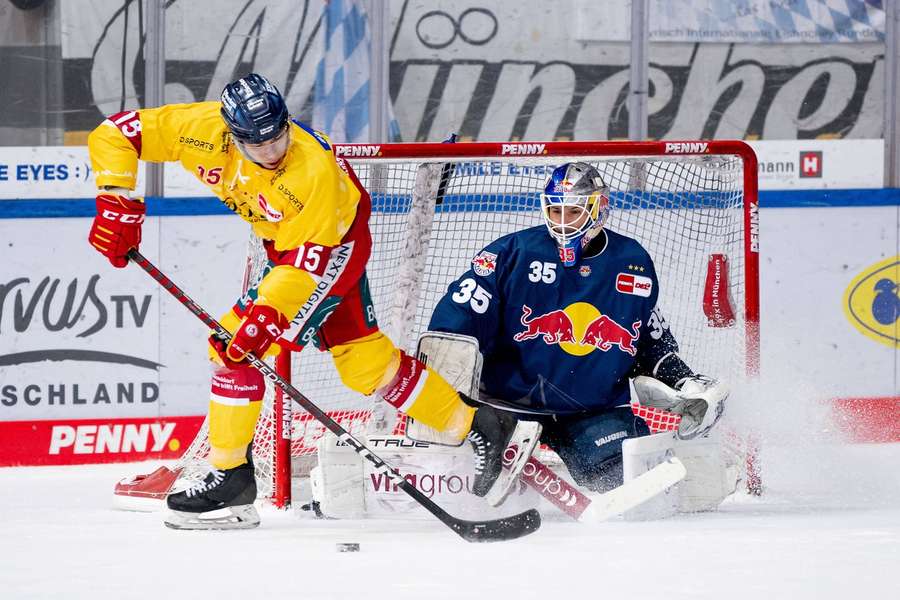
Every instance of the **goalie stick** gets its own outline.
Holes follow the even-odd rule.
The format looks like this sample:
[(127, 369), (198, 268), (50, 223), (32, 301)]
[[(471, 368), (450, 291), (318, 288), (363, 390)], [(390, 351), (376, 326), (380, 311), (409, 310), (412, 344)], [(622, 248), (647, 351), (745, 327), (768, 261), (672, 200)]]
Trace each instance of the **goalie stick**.
[[(357, 453), (372, 464), (377, 472), (385, 475), (398, 487), (463, 539), (469, 542), (485, 542), (509, 540), (525, 536), (537, 530), (541, 523), (540, 513), (534, 509), (499, 519), (474, 521), (460, 519), (449, 514), (411, 484), (401, 475), (284, 379), (269, 365), (251, 353), (246, 358), (249, 363)], [(128, 252), (128, 257), (140, 267), (222, 339), (228, 342), (232, 336), (225, 328), (137, 250), (133, 249)]]
[[(597, 523), (622, 514), (629, 510), (638, 506), (664, 492), (684, 478), (687, 470), (678, 458), (671, 457), (635, 478), (605, 493), (587, 495), (533, 456), (530, 456), (522, 471), (520, 479), (568, 516), (577, 521), (588, 523)], [(504, 455), (504, 466), (508, 466), (507, 459), (513, 457), (516, 453), (515, 449), (509, 447)]]

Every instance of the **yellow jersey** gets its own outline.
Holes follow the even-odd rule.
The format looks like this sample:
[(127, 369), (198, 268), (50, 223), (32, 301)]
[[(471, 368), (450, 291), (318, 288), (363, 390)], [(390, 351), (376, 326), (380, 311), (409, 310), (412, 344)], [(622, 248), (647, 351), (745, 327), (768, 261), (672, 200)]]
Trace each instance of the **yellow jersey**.
[(286, 155), (276, 170), (265, 169), (245, 157), (232, 141), (228, 128), (220, 115), (220, 102), (212, 101), (190, 104), (171, 104), (156, 108), (122, 112), (108, 118), (89, 135), (88, 146), (97, 185), (135, 189), (138, 159), (149, 162), (179, 162), (233, 211), (251, 224), (257, 236), (274, 242), (275, 250), (286, 251), (308, 243), (330, 247), (338, 245), (355, 218), (361, 192), (336, 162), (329, 140), (326, 136), (294, 121), (289, 122), (290, 142)]

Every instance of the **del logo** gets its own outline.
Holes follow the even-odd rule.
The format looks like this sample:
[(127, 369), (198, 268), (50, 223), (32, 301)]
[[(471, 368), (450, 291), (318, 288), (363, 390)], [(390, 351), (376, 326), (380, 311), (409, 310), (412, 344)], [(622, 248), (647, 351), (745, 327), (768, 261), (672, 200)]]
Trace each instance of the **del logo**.
[(259, 207), (264, 213), (266, 220), (273, 222), (277, 222), (283, 219), (283, 214), (269, 205), (262, 193), (258, 193), (258, 197), (257, 199)]
[(481, 251), (472, 261), (473, 269), (475, 273), (481, 276), (487, 276), (494, 272), (496, 267), (496, 261), (497, 255), (486, 251)]
[(643, 297), (649, 297), (652, 290), (652, 280), (648, 277), (626, 273), (619, 273), (616, 280), (616, 290), (621, 293), (635, 295)]
[(852, 280), (844, 293), (843, 304), (845, 313), (848, 319), (863, 335), (892, 347), (900, 347), (900, 337), (898, 337), (898, 318), (900, 318), (900, 297), (898, 297), (898, 283), (900, 283), (900, 254), (870, 266)]

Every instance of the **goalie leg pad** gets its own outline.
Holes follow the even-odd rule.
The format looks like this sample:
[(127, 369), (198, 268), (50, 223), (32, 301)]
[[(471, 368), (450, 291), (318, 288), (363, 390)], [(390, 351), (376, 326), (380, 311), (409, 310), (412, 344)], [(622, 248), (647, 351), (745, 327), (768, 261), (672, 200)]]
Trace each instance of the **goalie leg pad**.
[(716, 510), (723, 500), (736, 490), (740, 469), (735, 457), (725, 451), (717, 439), (709, 438), (699, 438), (691, 441), (677, 442), (674, 447), (675, 455), (684, 463), (688, 473), (678, 487), (678, 512), (700, 512)]
[[(627, 440), (623, 444), (623, 475), (625, 483), (636, 479), (671, 457), (675, 455), (674, 448), (677, 439), (672, 431), (665, 431), (659, 433)], [(659, 519), (671, 516), (678, 512), (678, 497), (676, 491), (664, 494), (660, 494), (637, 506), (626, 511), (624, 515), (627, 520), (648, 520)]]
[(674, 514), (715, 510), (722, 501), (736, 489), (740, 470), (735, 459), (723, 449), (719, 441), (713, 438), (701, 438), (689, 441), (681, 441), (671, 432), (663, 432), (648, 436), (627, 440), (623, 445), (623, 460), (624, 478), (627, 483), (673, 456), (683, 462), (687, 476), (668, 494), (662, 495), (626, 513), (626, 518), (633, 520), (660, 519)]
[[(430, 515), (416, 502), (411, 500), (384, 471), (378, 469), (329, 432), (319, 440), (318, 464), (311, 473), (312, 500), (317, 503), (319, 512), (326, 517), (335, 518), (388, 517), (422, 518)], [(386, 435), (371, 435), (359, 439), (375, 451), (408, 482), (449, 511), (461, 510), (470, 511), (477, 507), (473, 500), (481, 501), (470, 494), (472, 475), (470, 450), (465, 447), (449, 447), (412, 441), (402, 436)]]
[(366, 513), (365, 493), (363, 481), (364, 471), (362, 457), (349, 446), (342, 444), (334, 434), (327, 432), (317, 442), (318, 458), (318, 465), (310, 471), (310, 481), (313, 500), (317, 502), (321, 513), (327, 517), (342, 519), (361, 518)]

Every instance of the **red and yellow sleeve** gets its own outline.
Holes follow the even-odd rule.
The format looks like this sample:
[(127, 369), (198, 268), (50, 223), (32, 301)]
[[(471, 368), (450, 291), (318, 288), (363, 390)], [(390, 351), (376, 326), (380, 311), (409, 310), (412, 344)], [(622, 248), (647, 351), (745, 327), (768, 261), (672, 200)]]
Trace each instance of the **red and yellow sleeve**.
[(88, 137), (88, 146), (97, 186), (110, 186), (134, 189), (136, 185), (138, 160), (153, 162), (178, 161), (182, 146), (179, 142), (188, 132), (197, 137), (221, 126), (218, 101), (190, 104), (172, 104), (156, 108), (127, 111), (108, 116)]
[[(136, 186), (138, 158), (139, 152), (132, 140), (125, 136), (118, 126), (111, 120), (117, 116), (113, 115), (92, 131), (88, 138), (89, 153), (97, 187), (110, 186), (133, 190)], [(137, 123), (138, 130), (132, 135), (140, 136), (139, 125), (136, 115), (130, 124)]]

